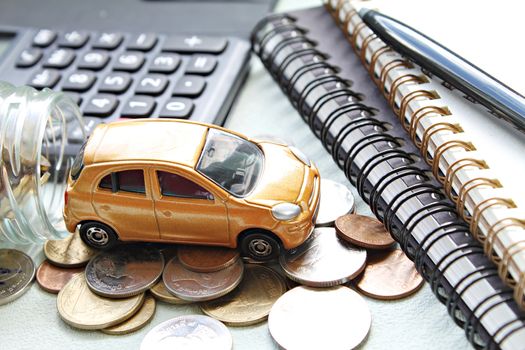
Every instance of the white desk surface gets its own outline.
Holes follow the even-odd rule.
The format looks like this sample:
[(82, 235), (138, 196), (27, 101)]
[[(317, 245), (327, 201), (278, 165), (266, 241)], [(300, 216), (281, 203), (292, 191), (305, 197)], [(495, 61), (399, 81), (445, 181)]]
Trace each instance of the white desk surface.
[[(138, 349), (145, 334), (157, 324), (180, 315), (201, 313), (198, 306), (177, 306), (159, 303), (153, 321), (143, 329), (132, 334), (123, 336), (112, 336), (93, 331), (82, 331), (71, 328), (60, 319), (56, 307), (56, 295), (45, 293), (34, 282), (29, 291), (16, 301), (0, 307), (0, 350), (68, 349), (96, 350), (107, 349)], [(304, 151), (318, 165), (322, 177), (348, 184), (356, 197), (357, 213), (371, 215), (369, 208), (360, 198), (330, 157), (299, 116), (255, 56), (251, 62), (251, 72), (226, 123), (227, 127), (251, 136), (262, 135), (274, 135), (291, 142)], [(379, 301), (365, 297), (372, 313), (372, 326), (368, 337), (360, 348), (365, 349), (463, 349), (470, 348), (462, 330), (453, 323), (444, 306), (437, 301), (427, 284), (414, 295), (399, 301)], [(234, 349), (278, 349), (268, 332), (267, 321), (257, 325), (248, 327), (230, 327), (234, 340)], [(280, 1), (277, 11), (291, 10), (303, 7), (319, 5), (320, 1), (306, 0)], [(39, 264), (43, 258), (40, 246), (28, 247), (18, 247), (29, 253)], [(326, 349), (331, 349), (330, 339), (326, 339)]]

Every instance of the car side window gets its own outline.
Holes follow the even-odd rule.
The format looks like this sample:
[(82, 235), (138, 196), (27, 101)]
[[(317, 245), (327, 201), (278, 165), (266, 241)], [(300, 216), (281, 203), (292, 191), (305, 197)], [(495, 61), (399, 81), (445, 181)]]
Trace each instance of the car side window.
[(208, 191), (199, 185), (179, 175), (173, 173), (161, 171), (157, 171), (157, 174), (162, 196), (202, 199), (213, 200), (213, 195)]
[(107, 175), (101, 180), (99, 184), (99, 188), (110, 189), (114, 192), (120, 191), (145, 194), (144, 174), (143, 170), (126, 170), (124, 171), (114, 172)]

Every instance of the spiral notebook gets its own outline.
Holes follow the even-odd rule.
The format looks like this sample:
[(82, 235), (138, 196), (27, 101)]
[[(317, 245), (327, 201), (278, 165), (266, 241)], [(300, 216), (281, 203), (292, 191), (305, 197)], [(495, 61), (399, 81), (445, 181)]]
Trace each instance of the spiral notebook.
[(455, 204), (446, 197), (441, 186), (391, 109), (370, 78), (370, 76), (325, 7), (269, 16), (259, 23), (252, 33), (253, 49), (294, 106), (339, 166), (364, 199), (411, 259), (456, 323), (465, 329), (469, 341), (477, 348), (504, 349), (517, 349), (525, 345), (525, 315), (513, 298), (513, 290), (504, 284), (498, 274), (498, 269), (486, 256), (482, 245), (472, 237), (467, 223), (457, 214)]

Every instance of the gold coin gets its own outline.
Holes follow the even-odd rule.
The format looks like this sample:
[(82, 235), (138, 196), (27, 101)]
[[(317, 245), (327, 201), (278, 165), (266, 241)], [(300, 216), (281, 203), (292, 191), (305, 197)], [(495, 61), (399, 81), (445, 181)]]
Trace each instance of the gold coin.
[(246, 265), (244, 277), (240, 285), (233, 291), (225, 296), (215, 300), (205, 302), (201, 304), (201, 310), (206, 314), (228, 325), (235, 326), (244, 326), (253, 324), (266, 320), (271, 308), (275, 302), (282, 294), (286, 292), (286, 285), (280, 275), (270, 268), (258, 265)]
[(150, 289), (151, 294), (158, 300), (166, 303), (179, 305), (183, 305), (193, 303), (190, 301), (184, 300), (179, 298), (175, 296), (170, 293), (169, 292), (166, 287), (163, 280), (160, 280), (157, 284)]
[(222, 270), (234, 264), (239, 259), (240, 255), (236, 249), (221, 247), (199, 246), (180, 246), (177, 255), (180, 263), (186, 268), (193, 271), (207, 273)]
[(156, 307), (156, 303), (153, 297), (149, 295), (145, 297), (144, 303), (137, 313), (127, 320), (121, 323), (111, 327), (100, 330), (104, 333), (112, 335), (119, 335), (128, 334), (136, 331), (142, 328), (153, 318), (155, 311)]
[(62, 267), (78, 267), (85, 266), (96, 253), (97, 252), (86, 245), (81, 239), (79, 234), (76, 231), (74, 234), (70, 234), (65, 238), (61, 240), (49, 240), (44, 243), (44, 253), (48, 260), (55, 265)]
[(78, 274), (70, 280), (58, 295), (57, 302), (57, 306), (60, 317), (67, 323), (74, 327), (81, 329), (92, 330), (107, 328), (120, 323), (128, 319), (137, 312), (144, 300), (144, 293), (130, 298), (120, 299), (111, 299), (99, 296), (93, 293), (88, 286), (84, 274)]

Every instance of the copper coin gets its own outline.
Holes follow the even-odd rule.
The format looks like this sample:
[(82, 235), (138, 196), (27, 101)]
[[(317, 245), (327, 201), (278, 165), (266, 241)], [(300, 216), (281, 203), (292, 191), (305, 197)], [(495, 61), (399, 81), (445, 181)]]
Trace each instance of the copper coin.
[(367, 265), (362, 276), (356, 283), (357, 289), (367, 296), (382, 300), (390, 300), (399, 299), (409, 295), (417, 291), (423, 285), (423, 279), (416, 270), (415, 266), (412, 261), (407, 258), (403, 251), (399, 249), (385, 252), (373, 252), (368, 254)]
[(216, 272), (234, 264), (239, 259), (240, 255), (238, 251), (234, 249), (219, 247), (193, 246), (181, 246), (178, 250), (178, 258), (181, 264), (188, 269), (197, 272)]
[(190, 304), (192, 302), (190, 301), (184, 300), (177, 297), (171, 294), (167, 289), (165, 285), (163, 280), (161, 279), (157, 284), (150, 289), (150, 293), (158, 300), (166, 303), (178, 305)]
[(335, 227), (339, 237), (356, 245), (364, 248), (373, 249), (386, 249), (391, 247), (396, 242), (384, 227), (382, 223), (376, 219), (366, 216), (354, 214), (348, 214), (338, 218), (335, 222)]
[(71, 278), (80, 273), (84, 271), (84, 267), (72, 268), (63, 268), (53, 265), (47, 261), (44, 261), (37, 270), (36, 274), (36, 278), (37, 282), (42, 289), (46, 291), (51, 293), (58, 294), (63, 287), (68, 283)]

